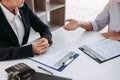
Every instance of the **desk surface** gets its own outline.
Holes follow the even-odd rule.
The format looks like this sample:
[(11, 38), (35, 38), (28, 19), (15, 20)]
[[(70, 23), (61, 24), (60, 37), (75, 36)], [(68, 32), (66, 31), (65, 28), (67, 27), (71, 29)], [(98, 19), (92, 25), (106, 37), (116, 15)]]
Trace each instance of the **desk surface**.
[[(118, 57), (114, 59), (108, 61), (101, 64), (100, 64), (88, 56), (78, 49), (81, 45), (86, 44), (102, 39), (102, 38), (98, 32), (87, 32), (82, 29), (78, 29), (74, 31), (66, 31), (62, 28), (61, 28), (57, 30), (52, 32), (53, 36), (53, 42), (54, 42), (52, 46), (51, 47), (54, 45), (55, 46), (60, 47), (58, 48), (63, 48), (72, 51), (74, 51), (80, 54), (80, 56), (75, 60), (61, 72), (56, 71), (52, 69), (46, 67), (44, 68), (48, 69), (54, 73), (54, 75), (62, 76), (72, 78), (74, 80), (120, 80), (120, 75), (119, 77), (120, 71), (120, 57)], [(39, 66), (45, 67), (44, 66), (27, 59), (22, 59), (18, 60), (6, 61), (1, 61), (0, 64), (0, 80), (7, 80), (6, 75), (7, 77), (6, 71), (5, 73), (4, 69), (15, 64), (20, 63), (18, 62), (23, 62), (27, 64), (29, 66), (34, 69), (38, 72), (41, 72), (46, 73), (43, 71), (36, 67)]]

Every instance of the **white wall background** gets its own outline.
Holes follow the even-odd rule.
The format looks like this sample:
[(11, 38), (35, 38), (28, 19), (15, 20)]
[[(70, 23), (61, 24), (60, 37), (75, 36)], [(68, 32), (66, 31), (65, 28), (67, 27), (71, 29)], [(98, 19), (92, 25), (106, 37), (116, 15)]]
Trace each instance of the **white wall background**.
[(100, 10), (101, 12), (104, 7), (106, 3), (108, 3), (109, 0), (66, 0), (66, 7), (67, 5), (66, 10), (66, 19), (69, 18), (71, 18), (82, 21), (87, 21), (92, 20), (96, 17), (99, 12), (100, 14)]

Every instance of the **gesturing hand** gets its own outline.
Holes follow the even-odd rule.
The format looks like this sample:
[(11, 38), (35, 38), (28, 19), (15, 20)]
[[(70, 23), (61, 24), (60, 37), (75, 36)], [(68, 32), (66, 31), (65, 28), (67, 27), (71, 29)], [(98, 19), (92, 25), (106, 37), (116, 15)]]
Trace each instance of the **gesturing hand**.
[(75, 21), (77, 20), (70, 19), (68, 19), (65, 21), (69, 23), (63, 27), (65, 30), (74, 30), (78, 28), (79, 26), (79, 22)]

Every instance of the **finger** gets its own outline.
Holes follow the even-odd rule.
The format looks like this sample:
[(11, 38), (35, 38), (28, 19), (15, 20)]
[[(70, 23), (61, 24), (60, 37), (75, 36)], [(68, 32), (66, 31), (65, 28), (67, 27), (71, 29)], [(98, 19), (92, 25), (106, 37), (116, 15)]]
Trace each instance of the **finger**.
[(40, 45), (43, 41), (43, 40), (42, 37), (38, 42)]
[(41, 50), (40, 50), (39, 54), (43, 54), (43, 53), (47, 52), (48, 48), (46, 48), (48, 47), (44, 48)]
[(39, 55), (43, 53), (46, 48), (45, 47), (43, 48), (44, 47), (39, 47), (36, 52), (35, 55)]
[(39, 50), (37, 53), (33, 53), (36, 55), (40, 55)]
[(102, 35), (104, 38), (108, 38), (108, 36)]
[(45, 45), (42, 45), (42, 42), (41, 44), (37, 44), (37, 47), (43, 47)]
[(109, 33), (102, 33), (102, 36), (107, 37), (111, 36), (110, 35)]
[(42, 46), (44, 46), (48, 47), (50, 44), (48, 42), (44, 42), (43, 41)]
[(69, 27), (67, 25), (63, 27), (65, 30), (69, 30)]
[(40, 43), (41, 43), (45, 41), (45, 40), (46, 39), (42, 38), (37, 42)]
[(49, 45), (48, 41), (45, 41), (45, 40), (37, 44), (38, 47), (45, 46), (49, 46)]
[(67, 31), (71, 31), (70, 30), (69, 26), (68, 28), (66, 28)]
[(66, 19), (68, 20), (64, 20), (67, 22), (72, 21), (72, 19)]

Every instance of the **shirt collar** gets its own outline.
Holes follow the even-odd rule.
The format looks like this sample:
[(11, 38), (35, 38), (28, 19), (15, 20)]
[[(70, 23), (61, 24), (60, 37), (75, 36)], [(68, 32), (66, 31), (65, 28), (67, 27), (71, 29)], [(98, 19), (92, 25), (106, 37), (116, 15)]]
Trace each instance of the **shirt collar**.
[(15, 9), (15, 11), (16, 15), (13, 14), (6, 8), (0, 3), (1, 8), (4, 14), (8, 21), (12, 21), (15, 16), (19, 16), (19, 18), (21, 18), (18, 8)]

